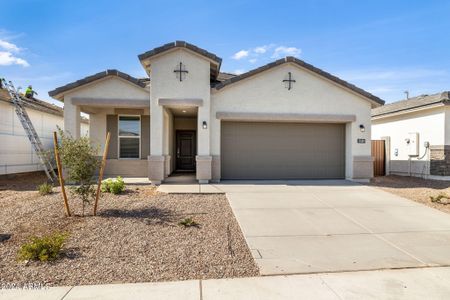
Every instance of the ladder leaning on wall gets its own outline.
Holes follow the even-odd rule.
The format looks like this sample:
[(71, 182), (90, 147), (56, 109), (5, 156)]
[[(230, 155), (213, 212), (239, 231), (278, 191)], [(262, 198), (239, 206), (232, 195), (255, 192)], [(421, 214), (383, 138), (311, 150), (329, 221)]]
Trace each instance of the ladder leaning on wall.
[(47, 154), (39, 137), (23, 105), (23, 101), (17, 89), (16, 89), (11, 81), (7, 82), (4, 78), (0, 78), (1, 84), (0, 86), (4, 86), (9, 93), (15, 108), (15, 111), (36, 154), (38, 156), (46, 174), (50, 181), (54, 181), (57, 177), (49, 155)]

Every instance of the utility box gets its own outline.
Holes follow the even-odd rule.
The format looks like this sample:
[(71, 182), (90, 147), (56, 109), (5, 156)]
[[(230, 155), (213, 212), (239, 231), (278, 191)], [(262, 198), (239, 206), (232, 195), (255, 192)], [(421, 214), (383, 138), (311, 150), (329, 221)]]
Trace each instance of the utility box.
[(407, 141), (408, 147), (408, 155), (411, 157), (418, 156), (419, 154), (419, 133), (415, 132), (416, 133), (410, 133), (409, 132)]

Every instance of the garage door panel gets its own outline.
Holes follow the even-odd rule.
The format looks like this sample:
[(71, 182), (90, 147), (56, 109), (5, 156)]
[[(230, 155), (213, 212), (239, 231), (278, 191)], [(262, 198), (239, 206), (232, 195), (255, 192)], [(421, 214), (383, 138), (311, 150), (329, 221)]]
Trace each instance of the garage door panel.
[(345, 124), (304, 124), (280, 123), (223, 122), (221, 135), (222, 179), (274, 179), (329, 178), (343, 178), (345, 174)]

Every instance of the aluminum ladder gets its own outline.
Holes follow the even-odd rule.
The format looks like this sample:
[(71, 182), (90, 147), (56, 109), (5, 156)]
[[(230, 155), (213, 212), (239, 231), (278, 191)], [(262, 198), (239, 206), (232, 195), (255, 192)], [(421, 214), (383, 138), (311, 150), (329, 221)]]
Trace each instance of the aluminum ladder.
[(39, 159), (49, 180), (53, 182), (57, 177), (53, 166), (50, 158), (47, 154), (39, 137), (23, 105), (23, 101), (17, 89), (16, 89), (11, 81), (7, 82), (4, 78), (0, 78), (3, 87), (4, 86), (10, 95), (17, 115), (33, 148)]

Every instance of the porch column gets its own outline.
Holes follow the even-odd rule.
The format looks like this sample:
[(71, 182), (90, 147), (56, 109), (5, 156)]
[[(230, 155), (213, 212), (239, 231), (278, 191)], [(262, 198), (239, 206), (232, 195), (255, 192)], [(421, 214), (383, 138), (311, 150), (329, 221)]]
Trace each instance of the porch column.
[(66, 99), (65, 97), (64, 102), (64, 131), (68, 133), (74, 138), (79, 138), (80, 136), (80, 124), (81, 122), (80, 107), (76, 105), (73, 105), (71, 100), (70, 98)]
[[(204, 101), (204, 104), (198, 108), (197, 128), (198, 146), (196, 160), (197, 163), (196, 168), (196, 177), (199, 183), (208, 183), (212, 178), (212, 174), (211, 170), (212, 164), (212, 158), (210, 150), (210, 130), (211, 126), (210, 121), (210, 101)], [(203, 128), (205, 124), (206, 128)]]
[(150, 120), (150, 154), (148, 158), (149, 179), (153, 185), (159, 185), (164, 179), (164, 164), (165, 160), (164, 153), (164, 146), (163, 142), (164, 138), (164, 113), (163, 108), (155, 103), (157, 101), (151, 101)]

